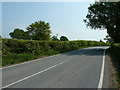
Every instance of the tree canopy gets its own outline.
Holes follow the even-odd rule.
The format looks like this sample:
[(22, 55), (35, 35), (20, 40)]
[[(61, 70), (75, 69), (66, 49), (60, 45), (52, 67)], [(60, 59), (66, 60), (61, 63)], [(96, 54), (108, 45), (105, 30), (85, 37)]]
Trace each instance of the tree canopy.
[(32, 25), (27, 26), (26, 30), (27, 28), (27, 31), (25, 31), (21, 29), (18, 28), (14, 30), (14, 31), (9, 34), (12, 38), (19, 39), (35, 40), (50, 40), (50, 36), (51, 32), (49, 23), (45, 23), (44, 21), (35, 21), (37, 22), (30, 24)]
[(90, 5), (88, 9), (88, 13), (87, 15), (85, 20), (84, 18), (84, 22), (85, 22), (87, 26), (91, 27), (93, 29), (99, 29), (97, 28), (102, 29), (107, 29), (107, 32), (111, 38), (112, 38), (114, 42), (119, 43), (120, 43), (120, 2), (95, 2), (95, 3)]
[(29, 37), (28, 33), (21, 29), (17, 28), (18, 29), (14, 29), (14, 31), (9, 34), (12, 38), (19, 39), (29, 39)]
[(59, 41), (59, 40), (57, 36), (52, 36), (52, 40), (55, 41)]
[(112, 43), (113, 42), (112, 38), (108, 35), (105, 35), (107, 36), (103, 39), (107, 41), (106, 42)]
[(61, 36), (60, 39), (60, 41), (68, 41), (68, 38), (65, 36)]
[(28, 31), (28, 33), (30, 37), (30, 39), (35, 40), (50, 40), (50, 36), (51, 32), (49, 23), (45, 23), (44, 21), (35, 21), (37, 22), (33, 23), (26, 28)]
[(2, 39), (2, 36), (0, 34), (0, 39)]

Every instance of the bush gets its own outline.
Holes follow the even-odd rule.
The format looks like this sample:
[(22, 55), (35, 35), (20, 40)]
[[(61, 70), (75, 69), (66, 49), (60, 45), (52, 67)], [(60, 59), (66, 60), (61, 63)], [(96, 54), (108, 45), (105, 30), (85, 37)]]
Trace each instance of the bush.
[(8, 55), (9, 55), (11, 51), (12, 50), (8, 47), (7, 43), (8, 43), (7, 39), (3, 39), (2, 42), (2, 55), (5, 55), (3, 56)]

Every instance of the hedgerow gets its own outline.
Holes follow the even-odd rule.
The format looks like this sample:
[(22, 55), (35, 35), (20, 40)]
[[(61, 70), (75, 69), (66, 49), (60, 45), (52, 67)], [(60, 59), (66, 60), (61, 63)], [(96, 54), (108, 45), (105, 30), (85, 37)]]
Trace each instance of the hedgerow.
[(119, 82), (119, 86), (118, 86), (120, 89), (120, 43), (115, 43), (117, 44), (111, 44), (111, 48), (110, 46), (109, 50), (112, 61), (114, 67), (117, 73), (118, 73), (117, 76), (118, 77), (117, 80)]
[(100, 42), (94, 41), (86, 41), (82, 40), (78, 41), (40, 41), (30, 40), (26, 40), (10, 39), (2, 39), (2, 52), (3, 56), (8, 55), (11, 53), (19, 54), (24, 53), (28, 53), (39, 54), (50, 51), (51, 50), (57, 51), (59, 52), (63, 52), (67, 51), (74, 50), (78, 49), (82, 47), (97, 46), (102, 46), (109, 45), (109, 43)]

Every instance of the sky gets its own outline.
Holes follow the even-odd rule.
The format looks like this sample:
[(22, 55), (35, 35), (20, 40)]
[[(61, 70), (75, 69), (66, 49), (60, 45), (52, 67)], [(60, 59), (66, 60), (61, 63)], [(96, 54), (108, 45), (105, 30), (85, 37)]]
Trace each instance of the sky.
[(2, 2), (2, 36), (5, 38), (10, 38), (9, 33), (14, 31), (15, 28), (19, 28), (25, 30), (26, 30), (26, 27), (32, 23), (33, 23), (40, 20), (50, 23), (50, 28), (52, 32), (51, 36), (58, 34), (58, 37), (63, 36), (67, 36), (69, 40), (94, 40), (99, 41), (100, 39), (104, 40), (102, 39), (107, 35), (106, 30), (94, 30), (86, 27), (85, 23), (83, 21), (85, 18), (87, 14), (88, 10), (87, 8), (89, 7), (90, 3), (94, 3), (92, 2)]
[(2, 2), (0, 2), (0, 36), (2, 33)]

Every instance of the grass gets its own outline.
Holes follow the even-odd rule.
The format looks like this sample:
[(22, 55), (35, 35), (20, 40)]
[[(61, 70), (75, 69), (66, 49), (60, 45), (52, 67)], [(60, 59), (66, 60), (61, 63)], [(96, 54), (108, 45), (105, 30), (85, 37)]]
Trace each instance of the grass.
[(3, 56), (2, 59), (2, 66), (5, 66), (19, 63), (27, 61), (34, 59), (35, 59), (39, 56), (29, 53), (28, 54), (26, 53), (24, 54), (11, 54), (7, 56)]
[(2, 57), (2, 66), (6, 66), (20, 63), (27, 61), (33, 60), (39, 58), (52, 55), (60, 53), (56, 51), (47, 51), (49, 52), (45, 52), (41, 54), (37, 55), (30, 53), (16, 54), (12, 54), (5, 56)]
[(50, 50), (50, 51), (42, 53), (41, 56), (49, 56), (57, 54), (61, 53), (60, 52), (52, 50)]
[[(33, 60), (35, 59), (44, 57), (53, 55), (61, 53), (70, 51), (78, 49), (76, 47), (76, 49), (67, 50), (57, 51), (52, 50), (44, 52), (38, 55), (37, 55), (30, 53), (14, 54), (12, 53), (6, 56), (2, 56), (2, 66), (7, 66), (20, 63)], [(87, 47), (81, 47), (79, 49), (85, 48)]]
[(6, 56), (2, 56), (2, 66), (7, 66), (20, 63), (33, 60), (35, 59), (44, 57), (53, 55), (65, 52), (66, 52), (68, 51), (63, 51), (57, 52), (59, 51), (49, 50), (51, 51), (44, 52), (40, 54), (36, 55), (31, 53), (26, 53), (18, 54), (14, 54), (12, 53)]

